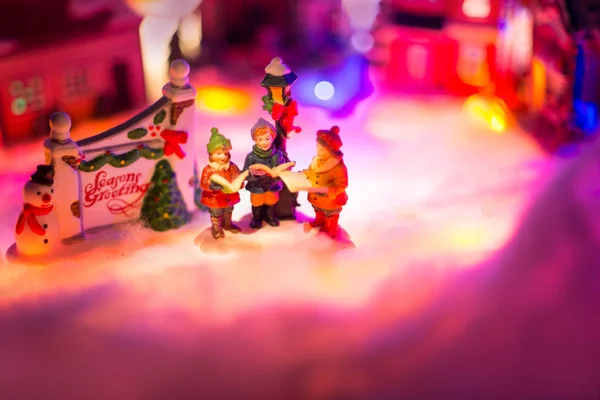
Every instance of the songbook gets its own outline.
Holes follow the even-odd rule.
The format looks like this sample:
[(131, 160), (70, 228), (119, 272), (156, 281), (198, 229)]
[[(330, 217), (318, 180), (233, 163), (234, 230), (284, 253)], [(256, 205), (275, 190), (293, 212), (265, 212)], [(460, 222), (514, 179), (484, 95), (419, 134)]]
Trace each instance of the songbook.
[(276, 167), (272, 168), (262, 164), (255, 164), (249, 167), (249, 170), (253, 173), (251, 174), (259, 176), (262, 175), (267, 174), (274, 178), (279, 177), (280, 173), (293, 167), (297, 163), (293, 162), (287, 162)]
[(241, 188), (245, 179), (248, 175), (250, 171), (244, 171), (237, 177), (231, 182), (230, 182), (225, 178), (217, 174), (210, 175), (210, 180), (219, 185), (223, 187), (222, 191), (227, 194), (237, 193)]
[(308, 178), (302, 172), (290, 171), (283, 171), (278, 174), (281, 179), (292, 193), (303, 191), (315, 193), (320, 193), (324, 194), (328, 192), (328, 187), (314, 187)]

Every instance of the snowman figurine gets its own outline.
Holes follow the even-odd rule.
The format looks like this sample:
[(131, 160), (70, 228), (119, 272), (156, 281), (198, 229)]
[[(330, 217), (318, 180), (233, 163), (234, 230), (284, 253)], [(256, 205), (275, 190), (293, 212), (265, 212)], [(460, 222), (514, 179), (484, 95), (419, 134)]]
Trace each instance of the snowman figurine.
[(16, 250), (19, 255), (27, 257), (50, 255), (59, 247), (59, 233), (58, 219), (54, 207), (53, 199), (54, 169), (51, 165), (38, 165), (36, 171), (25, 185), (23, 189), (23, 197), (24, 203), (15, 228), (15, 234)]

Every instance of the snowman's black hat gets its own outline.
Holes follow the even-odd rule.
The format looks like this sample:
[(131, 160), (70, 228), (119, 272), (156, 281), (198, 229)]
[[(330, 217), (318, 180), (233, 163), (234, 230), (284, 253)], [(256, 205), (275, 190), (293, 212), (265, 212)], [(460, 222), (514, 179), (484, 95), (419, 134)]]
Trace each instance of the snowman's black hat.
[(39, 165), (36, 167), (36, 171), (30, 178), (31, 181), (37, 184), (47, 186), (52, 186), (54, 183), (54, 179), (55, 171), (52, 165)]

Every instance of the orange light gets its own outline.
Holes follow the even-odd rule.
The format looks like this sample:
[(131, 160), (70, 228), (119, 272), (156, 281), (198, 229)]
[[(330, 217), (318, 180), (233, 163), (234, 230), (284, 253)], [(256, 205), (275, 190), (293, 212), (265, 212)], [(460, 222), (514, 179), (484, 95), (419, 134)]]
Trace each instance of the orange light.
[(248, 93), (238, 89), (231, 89), (223, 87), (206, 87), (198, 89), (197, 100), (198, 108), (217, 114), (225, 114), (230, 115), (241, 114), (249, 108), (250, 102), (250, 97)]
[(507, 124), (508, 115), (507, 114), (506, 107), (502, 104), (501, 100), (494, 97), (491, 98), (477, 94), (469, 97), (466, 101), (464, 107), (464, 109), (477, 119), (485, 121), (491, 128), (493, 130), (500, 133), (505, 131)]
[(493, 129), (498, 132), (502, 132), (505, 128), (505, 123), (501, 116), (493, 115), (490, 120), (490, 124), (492, 128)]

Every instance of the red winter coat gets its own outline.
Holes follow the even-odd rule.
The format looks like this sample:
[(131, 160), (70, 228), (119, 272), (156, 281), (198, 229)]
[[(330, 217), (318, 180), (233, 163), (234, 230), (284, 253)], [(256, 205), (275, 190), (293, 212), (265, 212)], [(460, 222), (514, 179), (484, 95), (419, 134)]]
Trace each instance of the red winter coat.
[(240, 197), (238, 193), (227, 194), (220, 190), (216, 191), (211, 190), (210, 187), (211, 182), (210, 177), (214, 174), (220, 175), (230, 182), (240, 175), (240, 171), (236, 164), (232, 163), (228, 163), (224, 165), (220, 165), (214, 162), (212, 162), (203, 169), (200, 181), (200, 187), (202, 191), (201, 203), (210, 208), (224, 208), (232, 206), (240, 202)]

